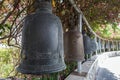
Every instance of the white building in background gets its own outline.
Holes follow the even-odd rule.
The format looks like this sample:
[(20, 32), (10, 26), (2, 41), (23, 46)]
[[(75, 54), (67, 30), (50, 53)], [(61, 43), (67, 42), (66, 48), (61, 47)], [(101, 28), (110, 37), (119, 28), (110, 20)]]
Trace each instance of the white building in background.
[(0, 44), (0, 48), (10, 48), (10, 47), (1, 43)]

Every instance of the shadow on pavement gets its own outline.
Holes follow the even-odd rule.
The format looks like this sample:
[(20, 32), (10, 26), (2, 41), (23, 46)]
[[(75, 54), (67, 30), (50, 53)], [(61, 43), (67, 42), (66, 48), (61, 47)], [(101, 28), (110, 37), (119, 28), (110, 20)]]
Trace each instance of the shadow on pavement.
[[(103, 68), (99, 68), (98, 71), (97, 75), (95, 80), (116, 80), (120, 80), (120, 78), (118, 79), (117, 75), (116, 77), (115, 74), (108, 70), (109, 69)], [(107, 65), (107, 64), (106, 63), (106, 65)]]

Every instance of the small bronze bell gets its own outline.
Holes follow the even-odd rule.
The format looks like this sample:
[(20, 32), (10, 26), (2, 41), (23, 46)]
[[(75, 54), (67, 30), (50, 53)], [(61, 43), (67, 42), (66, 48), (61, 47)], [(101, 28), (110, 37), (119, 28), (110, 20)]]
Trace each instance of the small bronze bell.
[(85, 32), (83, 32), (83, 36), (84, 48), (84, 53), (86, 54), (90, 54), (96, 51), (97, 49), (97, 43), (93, 37), (93, 39), (88, 36)]
[(84, 53), (87, 54), (91, 54), (92, 50), (91, 49), (91, 40), (89, 36), (85, 33), (83, 33), (83, 37), (84, 47)]
[(29, 14), (31, 15), (26, 16), (23, 28), (22, 37), (22, 44), (21, 55), (21, 59), (22, 59), (20, 64), (18, 68), (16, 69), (20, 72), (24, 74), (30, 74), (39, 75), (48, 73), (52, 73), (61, 71), (65, 69), (66, 67), (64, 61), (64, 55), (63, 38), (63, 33), (62, 26), (61, 22), (59, 18), (52, 14), (52, 7), (50, 3), (46, 1), (44, 2), (39, 2), (39, 6), (40, 8), (33, 14)]
[(83, 37), (81, 33), (79, 32), (81, 31), (75, 30), (69, 30), (69, 31), (64, 33), (64, 45), (65, 55), (65, 59), (69, 61), (83, 61), (84, 59), (84, 50), (83, 41)]
[(97, 49), (97, 43), (94, 38), (92, 39), (91, 40), (91, 49), (92, 53), (96, 51)]

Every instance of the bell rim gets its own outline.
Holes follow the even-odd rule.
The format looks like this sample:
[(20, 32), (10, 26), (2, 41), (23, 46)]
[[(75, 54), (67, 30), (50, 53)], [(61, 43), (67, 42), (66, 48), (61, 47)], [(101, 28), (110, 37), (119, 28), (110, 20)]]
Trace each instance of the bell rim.
[(36, 70), (38, 71), (32, 71), (21, 68), (20, 69), (20, 65), (19, 68), (18, 66), (16, 70), (21, 73), (23, 74), (27, 74), (38, 75), (48, 74), (52, 73), (56, 73), (62, 71), (66, 69), (66, 65), (64, 63), (63, 65), (55, 69), (43, 71), (44, 70), (40, 71)]

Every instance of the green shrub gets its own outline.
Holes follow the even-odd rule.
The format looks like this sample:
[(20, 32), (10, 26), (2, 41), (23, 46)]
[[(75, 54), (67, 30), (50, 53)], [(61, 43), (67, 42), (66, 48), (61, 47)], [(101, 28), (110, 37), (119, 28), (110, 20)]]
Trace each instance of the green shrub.
[(15, 73), (15, 66), (18, 61), (18, 53), (19, 53), (17, 49), (13, 48), (0, 48), (0, 78), (5, 78), (11, 76), (13, 76)]
[[(15, 68), (16, 68), (19, 63), (19, 50), (14, 48), (0, 48), (0, 78), (14, 77), (19, 78), (23, 78), (27, 80), (26, 77), (26, 75), (23, 75), (19, 73), (17, 73)], [(77, 63), (76, 65), (76, 62), (66, 62), (67, 67), (66, 70), (63, 71), (59, 73), (59, 77), (60, 76), (62, 80), (68, 76), (76, 67)], [(57, 80), (58, 77), (58, 73), (52, 73), (54, 74), (44, 75), (43, 74), (42, 78), (40, 78), (32, 77), (32, 80)]]

